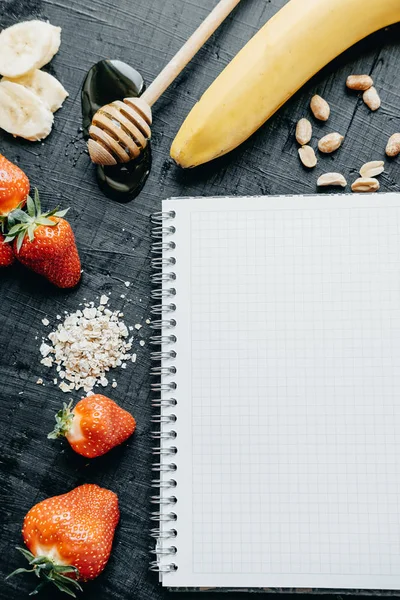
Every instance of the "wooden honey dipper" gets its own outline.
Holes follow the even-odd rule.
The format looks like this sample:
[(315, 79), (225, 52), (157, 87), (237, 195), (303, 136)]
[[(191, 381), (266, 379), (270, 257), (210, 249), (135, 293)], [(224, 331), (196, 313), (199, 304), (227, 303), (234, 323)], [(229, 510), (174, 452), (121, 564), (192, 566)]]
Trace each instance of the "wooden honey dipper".
[(100, 108), (93, 117), (89, 132), (88, 150), (92, 161), (97, 164), (104, 165), (114, 165), (118, 163), (125, 163), (138, 157), (147, 144), (151, 136), (152, 113), (151, 108), (154, 104), (231, 12), (241, 0), (221, 0), (218, 4), (184, 45), (157, 77), (145, 92), (139, 97), (126, 98), (122, 101), (117, 100)]

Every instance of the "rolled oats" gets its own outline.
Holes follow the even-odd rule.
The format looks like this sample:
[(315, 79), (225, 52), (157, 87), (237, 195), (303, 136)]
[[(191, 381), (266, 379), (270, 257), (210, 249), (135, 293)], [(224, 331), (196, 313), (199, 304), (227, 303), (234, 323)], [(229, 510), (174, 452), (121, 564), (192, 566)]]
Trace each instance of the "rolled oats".
[(83, 309), (67, 315), (63, 322), (59, 323), (56, 329), (47, 336), (48, 341), (41, 343), (40, 352), (43, 358), (40, 362), (47, 367), (55, 365), (61, 382), (58, 387), (65, 392), (82, 389), (86, 392), (90, 392), (95, 385), (107, 386), (109, 382), (106, 375), (109, 370), (121, 366), (124, 361), (131, 360), (132, 356), (129, 352), (132, 347), (132, 338), (129, 338), (129, 330), (121, 319), (122, 313), (105, 308), (105, 297), (101, 297), (99, 306), (95, 308), (94, 303), (87, 304)]

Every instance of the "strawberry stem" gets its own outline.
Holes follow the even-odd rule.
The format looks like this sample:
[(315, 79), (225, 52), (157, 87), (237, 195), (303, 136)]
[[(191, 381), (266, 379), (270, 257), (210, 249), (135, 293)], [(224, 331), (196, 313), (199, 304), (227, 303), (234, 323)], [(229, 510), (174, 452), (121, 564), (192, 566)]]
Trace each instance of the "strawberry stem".
[(17, 238), (17, 252), (19, 252), (26, 236), (28, 236), (29, 241), (33, 242), (35, 235), (35, 229), (41, 225), (44, 225), (53, 227), (57, 225), (57, 221), (49, 219), (54, 216), (60, 218), (65, 216), (69, 209), (59, 211), (58, 207), (45, 213), (42, 213), (38, 189), (34, 189), (34, 199), (28, 196), (27, 201), (27, 212), (18, 207), (8, 215), (8, 229), (5, 241), (10, 242)]
[[(29, 595), (35, 595), (46, 585), (50, 583), (54, 584), (59, 590), (75, 598), (77, 598), (72, 588), (76, 590), (83, 591), (77, 580), (79, 577), (79, 571), (75, 566), (69, 565), (60, 565), (56, 564), (49, 558), (45, 556), (35, 557), (31, 552), (24, 548), (16, 547), (17, 550), (22, 553), (24, 557), (28, 560), (31, 569), (19, 568), (14, 571), (5, 578), (7, 579), (18, 574), (33, 572), (41, 581), (39, 584)], [(76, 579), (65, 576), (66, 572), (76, 577)]]
[(63, 403), (63, 408), (58, 411), (55, 416), (56, 424), (53, 431), (48, 434), (48, 439), (56, 439), (65, 436), (69, 431), (72, 425), (72, 422), (74, 418), (74, 415), (72, 411), (72, 399), (69, 404)]

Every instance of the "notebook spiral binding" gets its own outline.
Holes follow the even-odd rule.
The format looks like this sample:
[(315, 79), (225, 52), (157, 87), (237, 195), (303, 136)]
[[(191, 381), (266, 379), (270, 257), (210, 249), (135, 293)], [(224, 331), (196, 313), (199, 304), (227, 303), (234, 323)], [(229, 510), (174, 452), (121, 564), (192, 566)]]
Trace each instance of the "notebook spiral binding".
[(158, 478), (152, 479), (151, 486), (159, 492), (150, 498), (151, 503), (159, 509), (151, 512), (151, 520), (158, 523), (158, 527), (152, 528), (149, 535), (156, 540), (156, 547), (150, 551), (156, 557), (150, 564), (150, 570), (162, 573), (175, 572), (179, 566), (174, 562), (170, 562), (169, 557), (177, 554), (177, 547), (170, 542), (178, 536), (177, 530), (170, 525), (177, 521), (177, 515), (174, 510), (177, 499), (173, 491), (177, 486), (176, 474), (177, 468), (173, 458), (178, 451), (174, 441), (178, 437), (173, 425), (178, 420), (174, 410), (179, 401), (171, 395), (178, 386), (173, 379), (177, 371), (173, 361), (177, 355), (174, 345), (178, 341), (173, 331), (177, 324), (173, 314), (177, 310), (173, 299), (176, 293), (174, 286), (176, 274), (171, 270), (176, 263), (176, 259), (172, 254), (177, 244), (170, 238), (176, 231), (173, 221), (175, 217), (175, 211), (153, 213), (151, 218), (153, 243), (151, 251), (152, 255), (151, 265), (155, 272), (150, 279), (156, 287), (152, 292), (151, 297), (158, 302), (151, 307), (153, 318), (150, 326), (154, 333), (150, 339), (150, 345), (162, 347), (151, 353), (151, 360), (158, 364), (151, 369), (151, 375), (158, 379), (150, 386), (156, 396), (152, 401), (152, 407), (159, 410), (152, 416), (152, 423), (160, 427), (151, 432), (152, 439), (156, 440), (158, 445), (152, 449), (156, 458), (151, 470), (159, 474)]

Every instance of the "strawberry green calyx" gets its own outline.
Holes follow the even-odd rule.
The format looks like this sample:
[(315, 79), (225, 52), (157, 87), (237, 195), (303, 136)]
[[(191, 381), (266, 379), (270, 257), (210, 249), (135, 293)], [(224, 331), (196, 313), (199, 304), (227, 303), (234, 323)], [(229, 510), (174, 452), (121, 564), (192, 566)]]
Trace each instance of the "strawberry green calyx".
[(25, 548), (19, 547), (15, 547), (28, 561), (31, 569), (18, 568), (6, 577), (6, 579), (18, 574), (33, 572), (41, 581), (39, 584), (29, 595), (35, 595), (47, 584), (52, 583), (61, 591), (72, 597), (77, 598), (73, 590), (84, 591), (76, 579), (79, 578), (79, 571), (75, 566), (69, 565), (60, 565), (56, 564), (49, 558), (45, 556), (41, 556), (35, 557), (30, 551)]
[(48, 439), (56, 439), (65, 436), (69, 431), (71, 427), (74, 415), (71, 409), (72, 407), (72, 399), (69, 404), (63, 403), (63, 408), (58, 411), (55, 416), (56, 424), (53, 431), (48, 434)]
[(24, 207), (25, 203), (26, 202), (20, 202), (15, 208), (12, 212), (7, 215), (0, 215), (0, 230), (2, 233), (6, 233), (8, 228), (9, 226), (10, 228), (10, 224), (9, 222), (11, 214), (17, 210), (21, 210), (23, 213), (22, 208)]
[(4, 234), (4, 232), (5, 234), (7, 229), (8, 217), (6, 216), (0, 215), (0, 232)]
[(41, 225), (50, 226), (56, 226), (58, 222), (49, 218), (52, 217), (64, 217), (69, 209), (59, 211), (58, 208), (42, 214), (38, 190), (35, 187), (34, 194), (34, 199), (28, 196), (27, 201), (27, 212), (19, 208), (16, 209), (10, 213), (7, 220), (8, 226), (7, 235), (5, 241), (12, 242), (15, 238), (17, 241), (17, 252), (19, 252), (26, 236), (28, 236), (29, 241), (33, 242), (35, 235), (35, 229)]

